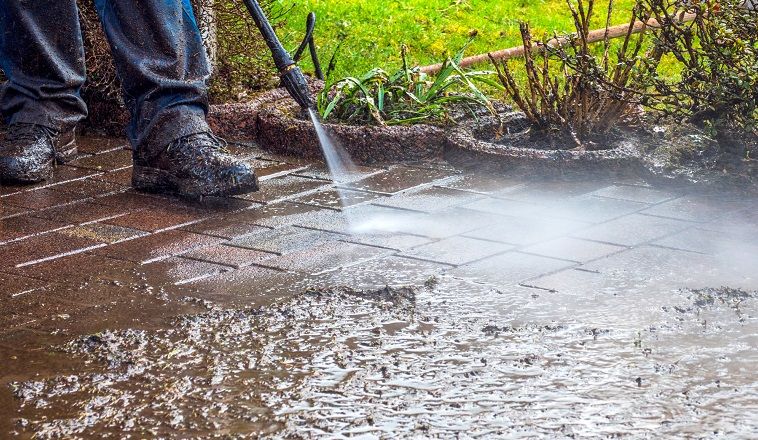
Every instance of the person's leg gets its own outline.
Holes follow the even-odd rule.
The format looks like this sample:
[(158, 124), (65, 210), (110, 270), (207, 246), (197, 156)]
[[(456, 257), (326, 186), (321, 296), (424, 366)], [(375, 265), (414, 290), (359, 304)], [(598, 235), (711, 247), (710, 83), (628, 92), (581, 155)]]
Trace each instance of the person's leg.
[(80, 90), (85, 80), (84, 52), (75, 0), (3, 0), (0, 6), (0, 65), (9, 79), (0, 98), (0, 111), (8, 124), (20, 123), (42, 125), (59, 132), (71, 131), (87, 114), (86, 106), (80, 96)]
[(0, 65), (9, 79), (0, 92), (0, 112), (8, 124), (7, 133), (0, 143), (0, 181), (23, 182), (35, 182), (49, 178), (56, 162), (62, 163), (76, 157), (74, 128), (87, 114), (86, 106), (80, 96), (80, 89), (85, 80), (84, 54), (75, 0), (4, 0), (0, 5)]
[(131, 112), (131, 121), (127, 132), (134, 149), (133, 187), (143, 191), (171, 192), (190, 197), (237, 194), (257, 190), (257, 180), (250, 164), (233, 157), (224, 151), (224, 142), (211, 134), (205, 118), (208, 109), (207, 82), (210, 72), (208, 60), (189, 0), (94, 0), (111, 47), (118, 73), (123, 85), (125, 100)]
[(205, 121), (208, 104), (206, 83), (210, 74), (210, 67), (189, 0), (94, 0), (111, 46), (115, 62), (123, 88), (126, 102), (132, 117), (127, 133), (134, 147), (138, 149), (147, 145), (163, 145), (184, 136), (209, 130)]

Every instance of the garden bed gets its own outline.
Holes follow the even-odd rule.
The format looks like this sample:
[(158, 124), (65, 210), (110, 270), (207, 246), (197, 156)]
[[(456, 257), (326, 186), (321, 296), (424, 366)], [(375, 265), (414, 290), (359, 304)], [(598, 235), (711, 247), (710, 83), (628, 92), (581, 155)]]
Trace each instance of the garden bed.
[(538, 173), (549, 176), (563, 176), (575, 174), (608, 175), (639, 175), (644, 172), (641, 157), (641, 149), (635, 137), (625, 137), (619, 134), (600, 139), (584, 148), (575, 148), (569, 136), (565, 139), (552, 137), (534, 131), (522, 114), (513, 112), (504, 116), (501, 122), (492, 117), (481, 118), (478, 122), (450, 129), (446, 138), (445, 158), (454, 165), (466, 168), (480, 168), (484, 167), (493, 171), (520, 174)]

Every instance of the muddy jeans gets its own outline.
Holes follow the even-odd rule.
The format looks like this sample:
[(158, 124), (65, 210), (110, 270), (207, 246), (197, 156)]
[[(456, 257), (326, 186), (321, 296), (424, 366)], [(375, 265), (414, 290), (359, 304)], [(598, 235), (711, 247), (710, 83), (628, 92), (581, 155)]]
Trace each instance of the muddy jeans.
[[(210, 68), (189, 0), (95, 0), (96, 7), (108, 38), (131, 117), (127, 133), (135, 148), (147, 146), (162, 146), (182, 136), (207, 130), (205, 115), (208, 109), (206, 84)], [(83, 45), (75, 0), (3, 0), (0, 4), (0, 65), (9, 79), (0, 97), (0, 110), (7, 123), (34, 123), (60, 130), (71, 129), (88, 114), (79, 92), (86, 78)]]

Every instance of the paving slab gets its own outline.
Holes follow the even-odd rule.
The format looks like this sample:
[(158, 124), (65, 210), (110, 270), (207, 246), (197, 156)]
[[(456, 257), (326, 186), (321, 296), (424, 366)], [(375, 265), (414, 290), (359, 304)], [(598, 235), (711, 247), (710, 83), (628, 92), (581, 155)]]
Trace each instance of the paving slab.
[(546, 206), (530, 202), (525, 202), (521, 201), (487, 197), (488, 198), (479, 199), (469, 203), (464, 204), (462, 207), (467, 209), (495, 214), (514, 217), (535, 218), (545, 217), (544, 213), (549, 209)]
[(341, 241), (327, 241), (280, 256), (268, 260), (262, 264), (270, 267), (316, 275), (337, 269), (358, 265), (363, 261), (392, 253), (390, 250)]
[(334, 212), (330, 210), (324, 210), (314, 206), (286, 202), (274, 204), (254, 206), (238, 212), (221, 215), (198, 223), (180, 228), (184, 230), (218, 236), (230, 239), (272, 228), (292, 225), (304, 218), (320, 213), (321, 211)]
[(223, 273), (185, 284), (185, 286), (194, 290), (194, 297), (211, 301), (224, 307), (243, 307), (248, 308), (268, 304), (303, 291), (295, 286), (303, 279), (303, 275), (259, 266), (250, 266), (241, 269)]
[(386, 256), (380, 258), (368, 260), (358, 264), (321, 274), (317, 276), (309, 276), (298, 287), (318, 287), (349, 286), (355, 289), (378, 289), (387, 286), (399, 287), (404, 286), (419, 286), (437, 277), (452, 266), (443, 264), (397, 256)]
[(406, 234), (396, 233), (351, 233), (340, 240), (354, 243), (380, 247), (398, 251), (406, 250), (432, 242), (431, 238)]
[(452, 237), (426, 244), (407, 250), (400, 255), (404, 256), (453, 265), (460, 265), (465, 264), (511, 250), (514, 246), (496, 242), (464, 237)]
[(134, 212), (140, 211), (141, 207), (115, 206), (105, 205), (91, 201), (83, 201), (66, 205), (45, 209), (31, 213), (32, 216), (42, 219), (53, 221), (62, 222), (69, 225), (75, 225), (84, 223), (101, 221)]
[(20, 214), (27, 213), (30, 211), (28, 208), (24, 208), (7, 204), (1, 201), (0, 202), (0, 220), (13, 216), (19, 215)]
[(45, 286), (50, 283), (38, 279), (5, 273), (0, 273), (0, 297), (4, 301), (8, 298), (27, 293)]
[(698, 228), (691, 228), (683, 231), (652, 242), (651, 244), (677, 249), (708, 254), (719, 255), (729, 255), (734, 256), (743, 254), (748, 255), (755, 255), (758, 263), (758, 243), (752, 242), (747, 240), (743, 240), (741, 236), (726, 232), (711, 231)]
[(125, 190), (123, 186), (116, 183), (103, 180), (96, 180), (93, 178), (84, 178), (86, 179), (75, 180), (58, 185), (54, 188), (69, 193), (78, 194), (88, 198), (91, 197), (97, 197), (118, 192)]
[(478, 281), (492, 284), (498, 287), (506, 287), (523, 282), (535, 277), (577, 265), (568, 261), (511, 251), (452, 269), (446, 273), (453, 276), (465, 278), (472, 278)]
[(5, 297), (0, 303), (0, 327), (8, 330), (54, 316), (67, 316), (74, 310), (83, 306), (63, 300), (58, 296), (49, 294), (41, 289), (20, 295), (9, 297)]
[(569, 198), (550, 206), (549, 210), (545, 211), (545, 214), (555, 218), (567, 219), (592, 223), (600, 223), (605, 222), (644, 210), (650, 206), (650, 204), (624, 200), (599, 197), (588, 195), (583, 195), (577, 197)]
[(130, 150), (118, 149), (90, 156), (80, 158), (66, 164), (73, 167), (91, 169), (97, 171), (111, 171), (125, 168), (132, 165), (132, 153)]
[(2, 199), (3, 203), (36, 210), (67, 204), (88, 198), (86, 195), (62, 191), (56, 187), (43, 188), (11, 195)]
[(522, 251), (528, 253), (577, 262), (586, 262), (628, 249), (626, 247), (615, 245), (591, 241), (567, 237), (562, 237), (523, 248)]
[(175, 230), (168, 230), (93, 250), (93, 254), (144, 264), (156, 261), (183, 253), (198, 247), (220, 243), (222, 239), (210, 236)]
[(691, 222), (645, 215), (635, 213), (607, 222), (586, 227), (573, 232), (571, 236), (625, 246), (633, 246), (652, 241), (675, 233), (694, 226)]
[(350, 189), (374, 192), (385, 194), (392, 194), (418, 186), (430, 184), (449, 177), (456, 173), (444, 170), (426, 169), (398, 166), (391, 168), (385, 172), (370, 176), (354, 182), (338, 185)]
[(492, 223), (466, 233), (466, 237), (495, 241), (517, 245), (529, 245), (551, 240), (584, 228), (589, 227), (588, 223), (573, 220), (542, 217), (537, 218), (502, 216)]
[(754, 256), (746, 259), (747, 255), (707, 255), (686, 251), (643, 245), (582, 265), (581, 268), (604, 274), (619, 286), (647, 286), (653, 284), (662, 288), (700, 288), (708, 286), (727, 286), (746, 289), (758, 289), (758, 272), (750, 269), (758, 266), (758, 257)]
[(76, 142), (79, 153), (90, 154), (98, 154), (120, 149), (122, 150), (130, 144), (126, 139), (120, 138), (89, 136), (78, 136)]
[(444, 182), (437, 185), (439, 187), (482, 194), (490, 194), (494, 192), (501, 191), (508, 189), (514, 190), (525, 186), (524, 182), (519, 179), (511, 179), (497, 176), (482, 174), (467, 173), (455, 176)]
[(151, 286), (162, 286), (172, 284), (184, 284), (203, 279), (220, 273), (227, 272), (228, 268), (222, 265), (211, 262), (179, 257), (171, 257), (146, 264), (140, 267), (140, 271), (148, 279)]
[(255, 264), (264, 263), (278, 255), (274, 253), (223, 244), (215, 245), (199, 248), (182, 255), (184, 257), (229, 266), (237, 269)]
[(116, 282), (110, 284), (126, 284), (144, 281), (144, 277), (138, 270), (139, 266), (134, 263), (85, 252), (69, 255), (35, 264), (12, 269), (14, 273), (24, 276), (62, 284), (68, 284), (79, 286), (85, 283), (100, 281), (107, 282)]
[(256, 176), (258, 177), (259, 181), (263, 181), (290, 174), (298, 171), (305, 170), (308, 166), (282, 162), (256, 159), (248, 161), (254, 167)]
[(229, 242), (229, 245), (233, 246), (279, 254), (285, 254), (304, 250), (310, 248), (328, 241), (335, 241), (341, 237), (336, 234), (293, 226), (287, 226), (279, 228), (266, 230), (256, 233), (240, 237)]
[(292, 198), (310, 191), (327, 186), (329, 182), (297, 176), (287, 175), (288, 176), (277, 177), (261, 182), (259, 191), (237, 196), (236, 197), (245, 200), (264, 203), (272, 203)]
[(60, 233), (69, 236), (90, 239), (102, 243), (113, 244), (149, 234), (147, 232), (135, 229), (103, 223), (94, 222), (75, 226), (57, 231)]
[(127, 167), (125, 168), (106, 172), (92, 177), (93, 180), (103, 181), (109, 183), (115, 184), (124, 187), (131, 187), (132, 183), (132, 176), (133, 172), (132, 167)]
[(49, 219), (38, 218), (30, 214), (24, 214), (18, 216), (0, 219), (0, 243), (6, 242), (47, 232), (63, 228), (67, 224)]
[(681, 220), (697, 222), (708, 222), (727, 215), (741, 208), (740, 202), (725, 201), (712, 197), (694, 196), (688, 195), (656, 205), (642, 211), (642, 213)]
[(15, 241), (1, 246), (0, 251), (3, 257), (0, 261), (0, 267), (10, 267), (29, 264), (41, 260), (56, 258), (67, 254), (80, 252), (103, 245), (102, 243), (88, 238), (74, 237), (56, 232), (50, 232)]
[[(308, 165), (306, 169), (294, 172), (293, 175), (315, 179), (333, 182), (332, 176), (325, 163), (321, 162), (316, 162)], [(372, 175), (385, 172), (387, 168), (353, 165), (350, 172), (345, 175), (340, 177), (341, 181), (340, 183), (345, 183), (360, 180)]]
[(331, 209), (339, 209), (364, 203), (372, 202), (385, 197), (380, 194), (362, 191), (356, 191), (344, 189), (326, 188), (309, 194), (291, 199), (289, 200), (294, 203), (301, 203)]
[(94, 170), (72, 167), (64, 165), (57, 167), (52, 177), (45, 181), (33, 184), (12, 185), (0, 184), (0, 198), (13, 194), (35, 190), (37, 189), (53, 187), (58, 185), (64, 183), (89, 177), (93, 177), (101, 173)]
[(433, 212), (448, 208), (465, 205), (479, 199), (483, 198), (484, 196), (474, 193), (441, 187), (430, 187), (416, 191), (399, 194), (393, 197), (387, 197), (371, 202), (376, 205), (426, 212)]
[(665, 191), (644, 186), (617, 185), (613, 185), (595, 191), (589, 194), (594, 196), (605, 197), (617, 199), (634, 201), (638, 202), (655, 204), (660, 203), (679, 197), (679, 195), (673, 192)]
[(200, 221), (211, 216), (211, 212), (195, 209), (179, 203), (167, 203), (160, 206), (150, 206), (143, 209), (114, 218), (103, 221), (111, 225), (120, 226), (150, 232), (154, 232), (176, 228)]

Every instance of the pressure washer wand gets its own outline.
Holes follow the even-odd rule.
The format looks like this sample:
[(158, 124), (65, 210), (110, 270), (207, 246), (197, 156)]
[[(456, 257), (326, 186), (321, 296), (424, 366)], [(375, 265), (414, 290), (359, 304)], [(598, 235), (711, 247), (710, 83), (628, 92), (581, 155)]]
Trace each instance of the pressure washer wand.
[(282, 45), (260, 6), (256, 0), (243, 0), (268, 46), (271, 51), (276, 67), (279, 71), (282, 83), (292, 97), (299, 105), (305, 109), (311, 109), (316, 107), (311, 95), (310, 89), (301, 70), (296, 63)]

